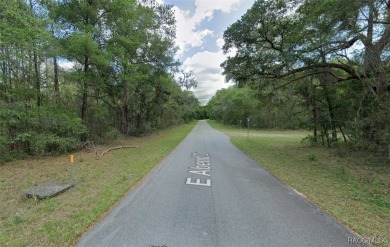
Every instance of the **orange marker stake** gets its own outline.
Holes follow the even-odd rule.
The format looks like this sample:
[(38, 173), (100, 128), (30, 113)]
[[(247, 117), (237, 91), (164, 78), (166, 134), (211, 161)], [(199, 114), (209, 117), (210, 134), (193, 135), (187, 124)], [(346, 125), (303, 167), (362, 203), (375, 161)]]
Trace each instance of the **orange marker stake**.
[(74, 155), (70, 155), (70, 162), (72, 165), (72, 182), (74, 186), (75, 183), (75, 174), (74, 159)]

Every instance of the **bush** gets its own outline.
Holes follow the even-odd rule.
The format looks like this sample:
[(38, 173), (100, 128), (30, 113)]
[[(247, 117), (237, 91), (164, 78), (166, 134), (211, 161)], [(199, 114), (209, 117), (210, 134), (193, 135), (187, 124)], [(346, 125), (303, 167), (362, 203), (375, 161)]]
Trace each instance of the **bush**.
[(0, 102), (0, 150), (2, 154), (1, 161), (12, 159), (17, 152), (18, 156), (29, 155), (43, 155), (49, 153), (62, 153), (74, 150), (80, 141), (80, 136), (87, 132), (86, 127), (82, 124), (80, 119), (59, 105), (37, 108), (25, 103), (18, 103), (6, 104)]
[(103, 138), (106, 140), (113, 140), (118, 139), (121, 135), (121, 133), (118, 129), (114, 128), (110, 128), (109, 131), (108, 131), (103, 134)]
[(34, 155), (42, 155), (50, 153), (55, 153), (57, 154), (66, 152), (73, 151), (79, 142), (79, 138), (69, 137), (61, 137), (57, 135), (53, 134), (37, 134), (32, 137), (30, 144), (30, 153)]

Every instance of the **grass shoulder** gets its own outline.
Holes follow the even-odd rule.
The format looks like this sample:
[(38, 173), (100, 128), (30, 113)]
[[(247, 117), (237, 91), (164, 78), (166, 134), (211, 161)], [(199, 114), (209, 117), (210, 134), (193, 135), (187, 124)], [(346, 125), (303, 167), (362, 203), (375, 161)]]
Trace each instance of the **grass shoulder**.
[(390, 167), (368, 153), (355, 152), (340, 148), (329, 149), (324, 147), (311, 146), (300, 141), (308, 135), (308, 131), (292, 130), (250, 130), (248, 139), (247, 130), (223, 125), (214, 121), (207, 121), (211, 126), (226, 133), (230, 136), (232, 143), (254, 159), (260, 164), (283, 181), (302, 193), (311, 201), (315, 203), (328, 212), (335, 218), (362, 236), (368, 238), (386, 238), (387, 242), (380, 246), (390, 246)]
[(97, 147), (100, 153), (110, 147), (122, 145), (134, 145), (140, 147), (132, 149), (119, 149), (108, 153), (98, 160), (95, 153), (80, 152), (75, 154), (76, 178), (76, 186), (70, 190), (56, 197), (46, 200), (25, 199), (24, 192), (37, 184), (49, 181), (70, 181), (71, 168), (68, 157), (65, 155), (40, 159), (31, 159), (9, 162), (0, 166), (0, 185), (2, 193), (0, 195), (0, 246), (70, 246), (92, 225), (139, 182), (184, 139), (196, 124), (195, 122), (162, 131), (157, 134), (140, 138), (132, 137), (121, 139), (107, 145)]

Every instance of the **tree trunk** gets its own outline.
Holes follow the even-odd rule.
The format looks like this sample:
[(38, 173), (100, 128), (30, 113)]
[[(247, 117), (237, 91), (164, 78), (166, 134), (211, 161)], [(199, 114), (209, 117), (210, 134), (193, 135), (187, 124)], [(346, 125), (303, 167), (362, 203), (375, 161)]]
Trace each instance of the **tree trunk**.
[[(2, 66), (2, 83), (4, 87), (7, 101), (10, 102), (11, 102), (11, 98), (10, 91), (11, 89), (7, 84), (8, 81), (7, 68), (8, 67), (6, 62), (5, 60), (1, 62)], [(4, 56), (4, 58), (6, 54), (5, 51), (2, 51), (2, 53)]]
[(309, 94), (309, 101), (313, 108), (312, 110), (313, 118), (313, 139), (314, 143), (317, 143), (318, 139), (318, 118), (317, 105), (316, 94), (316, 90), (313, 84), (313, 80), (311, 78), (310, 83), (310, 89), (309, 89), (312, 95)]
[[(335, 116), (334, 112), (333, 103), (331, 99), (329, 90), (328, 85), (330, 81), (331, 83), (332, 78), (329, 73), (328, 69), (326, 69), (324, 74), (320, 78), (320, 83), (322, 87), (324, 92), (324, 96), (328, 107), (329, 116), (331, 125), (332, 133), (332, 137), (331, 142), (336, 142), (337, 140), (337, 132), (335, 120)], [(326, 63), (326, 60), (325, 53), (321, 53), (323, 63)], [(326, 129), (327, 139), (328, 140), (329, 140), (328, 135)]]
[(325, 141), (324, 140), (325, 134), (323, 126), (321, 124), (320, 132), (321, 130), (321, 136), (322, 146), (325, 146)]
[(331, 141), (333, 142), (337, 141), (337, 132), (335, 120), (334, 110), (327, 85), (327, 82), (320, 83), (323, 87), (325, 95), (325, 99), (327, 103), (330, 120), (332, 132), (332, 137)]
[(146, 96), (142, 91), (139, 95), (140, 97), (140, 107), (139, 112), (137, 116), (137, 131), (141, 133), (145, 132), (145, 120)]
[[(375, 2), (374, 0), (368, 0), (368, 14), (367, 33), (366, 37), (363, 42), (365, 48), (364, 59), (364, 63), (365, 75), (369, 78), (374, 78), (375, 84), (370, 88), (370, 92), (380, 96), (385, 93), (387, 89), (386, 86), (387, 82), (386, 75), (388, 69), (384, 68), (381, 56), (390, 41), (390, 26), (386, 25), (382, 33), (382, 37), (374, 42), (374, 35), (375, 31), (374, 28), (376, 11)], [(388, 16), (386, 21), (390, 21), (390, 17)]]
[(129, 135), (129, 94), (128, 85), (126, 84), (124, 88), (123, 96), (122, 109), (122, 133), (126, 135)]
[(36, 50), (34, 50), (33, 55), (34, 66), (35, 74), (35, 85), (37, 105), (39, 107), (43, 106), (42, 105), (41, 87), (40, 76), (39, 64), (38, 57)]
[[(86, 125), (87, 124), (87, 120), (88, 100), (88, 76), (89, 62), (89, 58), (87, 55), (84, 60), (84, 78), (82, 90), (82, 99), (81, 114), (81, 118), (82, 122)], [(87, 139), (86, 133), (81, 136), (81, 141), (85, 142)]]
[(325, 124), (322, 124), (323, 130), (323, 132), (326, 138), (327, 143), (327, 147), (329, 148), (331, 147), (331, 143), (330, 141), (328, 132), (327, 127)]
[(347, 143), (347, 140), (343, 130), (342, 131), (342, 127), (340, 125), (339, 128), (344, 140), (344, 143)]
[(57, 56), (54, 56), (53, 62), (54, 64), (54, 92), (55, 102), (58, 103), (59, 103), (60, 98), (59, 85), (59, 76), (58, 69)]

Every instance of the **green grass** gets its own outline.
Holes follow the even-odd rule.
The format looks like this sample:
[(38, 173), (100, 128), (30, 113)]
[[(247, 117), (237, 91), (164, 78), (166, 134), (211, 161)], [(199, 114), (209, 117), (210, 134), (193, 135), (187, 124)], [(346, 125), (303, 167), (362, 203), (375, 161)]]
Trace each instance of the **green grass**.
[(222, 125), (213, 121), (208, 121), (211, 126), (226, 133), (231, 137), (232, 143), (254, 159), (260, 164), (283, 181), (302, 193), (310, 200), (332, 215), (337, 220), (362, 236), (368, 238), (376, 237), (387, 238), (386, 243), (380, 246), (390, 246), (390, 166), (379, 159), (368, 153), (354, 152), (342, 147), (338, 149), (328, 149), (323, 147), (313, 146), (300, 142), (309, 132), (303, 131), (250, 130), (249, 140), (246, 131)]
[(25, 191), (37, 184), (49, 181), (70, 181), (70, 173), (69, 156), (64, 156), (23, 160), (6, 163), (0, 167), (0, 246), (69, 246), (75, 244), (78, 238), (114, 205), (179, 144), (194, 126), (196, 122), (178, 127), (163, 131), (156, 135), (139, 138), (128, 138), (119, 140), (107, 146), (98, 147), (99, 154), (110, 147), (122, 145), (136, 145), (140, 147), (133, 149), (121, 149), (110, 152), (101, 159), (97, 159), (95, 153), (80, 152), (75, 154), (76, 166), (76, 186), (70, 190), (56, 197), (45, 200), (26, 199), (24, 195)]

